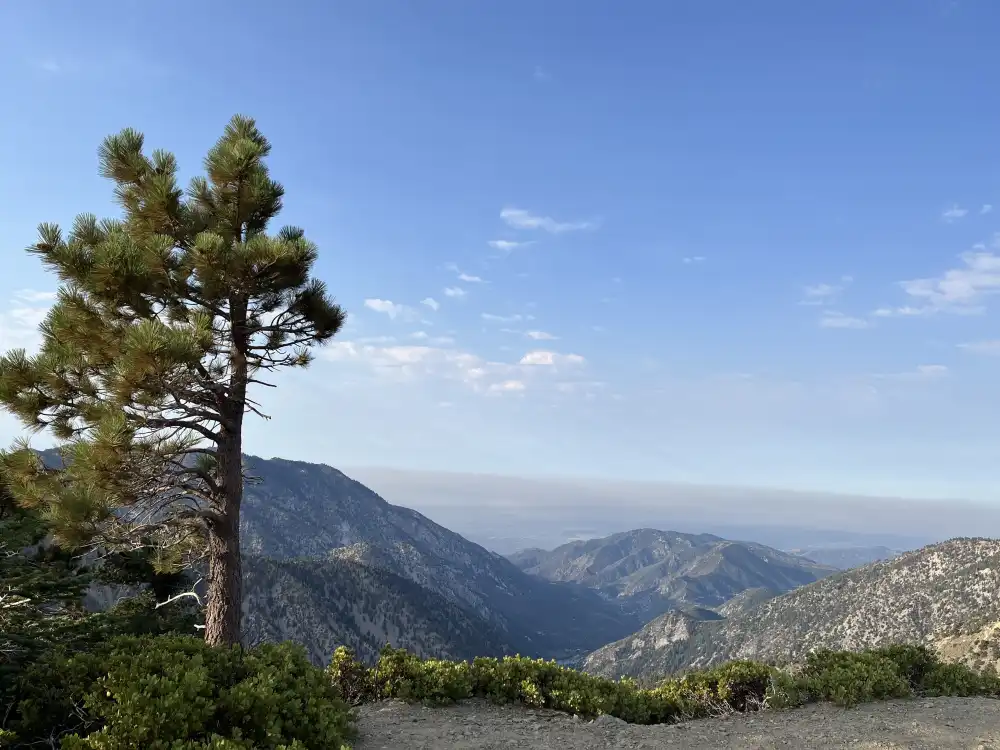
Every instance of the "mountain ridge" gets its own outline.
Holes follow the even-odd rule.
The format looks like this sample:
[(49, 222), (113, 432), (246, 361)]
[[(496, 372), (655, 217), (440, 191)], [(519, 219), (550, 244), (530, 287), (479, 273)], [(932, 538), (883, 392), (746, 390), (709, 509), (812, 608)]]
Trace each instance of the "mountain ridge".
[(665, 635), (677, 633), (677, 619), (668, 614), (652, 620), (634, 634), (595, 651), (583, 660), (584, 670), (604, 676), (650, 678), (736, 659), (788, 662), (800, 661), (810, 649), (856, 650), (899, 642), (923, 643), (938, 648), (957, 638), (968, 640), (966, 649), (951, 655), (976, 667), (1000, 659), (1000, 648), (988, 639), (1000, 617), (1000, 540), (980, 538), (958, 538), (905, 553), (897, 557), (846, 571), (758, 603), (719, 621), (694, 623), (685, 637), (665, 640)]
[(507, 557), (526, 572), (554, 581), (573, 582), (594, 588), (607, 598), (620, 601), (632, 611), (660, 613), (692, 606), (716, 608), (746, 590), (762, 588), (783, 592), (835, 573), (835, 569), (758, 543), (729, 540), (710, 534), (694, 534), (643, 528), (594, 539), (570, 542), (548, 551), (535, 548), (512, 554)]

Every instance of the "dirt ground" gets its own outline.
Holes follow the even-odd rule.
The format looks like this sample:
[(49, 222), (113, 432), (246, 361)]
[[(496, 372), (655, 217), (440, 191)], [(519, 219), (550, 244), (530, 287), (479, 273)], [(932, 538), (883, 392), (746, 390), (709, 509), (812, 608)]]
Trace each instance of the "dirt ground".
[(813, 705), (789, 711), (748, 714), (693, 721), (675, 725), (635, 726), (607, 716), (592, 723), (558, 712), (533, 710), (518, 706), (498, 706), (476, 700), (445, 708), (431, 708), (392, 701), (364, 706), (359, 709), (359, 737), (354, 750), (505, 750), (509, 748), (553, 748), (557, 750), (648, 750), (672, 747), (687, 750), (747, 750), (848, 748), (858, 750), (1000, 750), (1000, 700), (976, 698), (935, 698), (881, 702), (844, 710), (828, 704)]

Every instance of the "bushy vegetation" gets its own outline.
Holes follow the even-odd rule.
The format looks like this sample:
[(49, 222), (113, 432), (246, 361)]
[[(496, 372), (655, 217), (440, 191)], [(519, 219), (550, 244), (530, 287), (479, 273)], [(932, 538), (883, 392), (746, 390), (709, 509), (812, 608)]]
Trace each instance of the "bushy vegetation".
[[(51, 733), (53, 720), (60, 717), (63, 730), (72, 729), (61, 741), (62, 750), (127, 750), (131, 748), (203, 750), (300, 750), (342, 747), (351, 736), (348, 708), (323, 672), (309, 663), (302, 648), (288, 644), (261, 646), (252, 650), (208, 646), (200, 639), (189, 636), (122, 637), (99, 649), (69, 657), (53, 656), (24, 675), (19, 723), (12, 730), (24, 738)], [(57, 683), (45, 675), (61, 675)]]
[(931, 650), (921, 646), (898, 645), (859, 653), (820, 651), (810, 654), (802, 668), (792, 671), (749, 661), (738, 661), (672, 678), (646, 689), (629, 679), (615, 681), (582, 673), (551, 662), (520, 657), (480, 658), (465, 663), (419, 658), (403, 650), (386, 647), (374, 667), (365, 666), (346, 648), (337, 649), (327, 671), (344, 699), (355, 704), (390, 698), (440, 705), (475, 696), (502, 703), (517, 702), (534, 707), (563, 711), (586, 717), (608, 714), (634, 724), (668, 723), (723, 713), (794, 707), (808, 702), (829, 701), (845, 706), (878, 700), (926, 695), (987, 696), (1000, 697), (1000, 678), (994, 671), (976, 672), (965, 666), (941, 662)]
[[(125, 750), (138, 747), (153, 750), (338, 750), (352, 737), (349, 709), (328, 677), (307, 659), (303, 648), (289, 644), (264, 645), (254, 649), (210, 646), (194, 635), (198, 614), (187, 597), (164, 607), (156, 607), (185, 583), (180, 575), (158, 572), (152, 559), (141, 551), (103, 556), (100, 566), (83, 565), (81, 557), (50, 542), (46, 521), (37, 510), (16, 506), (0, 484), (0, 747), (21, 748), (50, 747), (65, 750)], [(102, 612), (87, 612), (82, 605), (84, 590), (93, 582), (134, 585), (139, 593)]]

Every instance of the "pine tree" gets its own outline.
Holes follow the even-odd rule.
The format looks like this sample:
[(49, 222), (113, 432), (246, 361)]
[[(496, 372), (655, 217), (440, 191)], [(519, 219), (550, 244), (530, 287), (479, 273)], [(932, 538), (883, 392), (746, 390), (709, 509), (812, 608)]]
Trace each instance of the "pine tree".
[(208, 557), (205, 640), (212, 645), (238, 642), (241, 617), (240, 511), (243, 491), (243, 422), (247, 412), (267, 418), (247, 392), (272, 370), (308, 365), (312, 347), (333, 338), (346, 317), (311, 273), (318, 251), (300, 229), (288, 227), (269, 235), (266, 228), (282, 207), (283, 187), (271, 178), (264, 160), (271, 148), (252, 119), (236, 115), (204, 160), (205, 176), (193, 178), (185, 194), (178, 186), (176, 157), (161, 149), (145, 155), (143, 134), (129, 128), (105, 140), (99, 151), (102, 174), (113, 181), (123, 218), (99, 220), (89, 213), (78, 216), (67, 236), (54, 224), (41, 224), (37, 243), (28, 249), (61, 280), (57, 300), (41, 327), (42, 347), (35, 356), (15, 349), (0, 358), (0, 402), (33, 430), (50, 430), (61, 443), (62, 467), (53, 471), (22, 441), (1, 457), (16, 499), (24, 506), (42, 508), (59, 541), (71, 547), (92, 543), (128, 551), (153, 538), (165, 557), (190, 560), (192, 554)]

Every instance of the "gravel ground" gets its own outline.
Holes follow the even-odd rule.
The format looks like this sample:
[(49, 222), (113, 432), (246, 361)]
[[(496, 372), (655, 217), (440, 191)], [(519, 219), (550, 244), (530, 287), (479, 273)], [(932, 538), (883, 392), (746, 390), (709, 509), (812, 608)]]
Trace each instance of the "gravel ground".
[(738, 715), (693, 721), (675, 725), (636, 726), (605, 716), (592, 723), (558, 712), (533, 710), (517, 706), (498, 706), (475, 700), (444, 708), (431, 708), (392, 701), (364, 706), (359, 709), (359, 737), (354, 750), (498, 750), (512, 748), (555, 748), (559, 750), (648, 750), (673, 747), (688, 750), (747, 750), (843, 748), (863, 750), (1000, 750), (1000, 700), (952, 698), (934, 698), (873, 703), (846, 710), (825, 703), (787, 711)]

